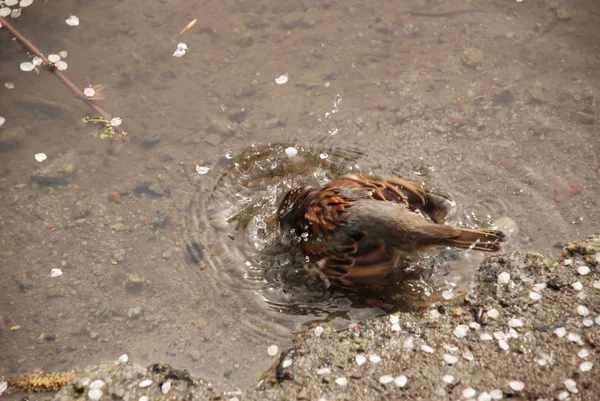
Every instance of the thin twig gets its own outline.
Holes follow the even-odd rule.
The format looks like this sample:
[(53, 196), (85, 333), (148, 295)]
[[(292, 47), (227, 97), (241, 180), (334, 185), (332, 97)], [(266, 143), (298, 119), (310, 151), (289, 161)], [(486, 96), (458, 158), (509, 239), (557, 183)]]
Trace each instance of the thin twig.
[[(97, 113), (102, 119), (110, 121), (112, 118), (111, 114), (98, 105), (92, 100), (86, 97), (80, 89), (60, 71), (56, 69), (55, 65), (47, 59), (45, 55), (34, 45), (10, 24), (4, 17), (0, 17), (0, 25), (5, 28), (31, 53), (43, 60), (42, 65), (56, 76), (64, 85), (68, 87), (75, 97), (82, 101)], [(118, 127), (113, 127), (115, 132), (120, 135), (124, 135), (124, 132)]]

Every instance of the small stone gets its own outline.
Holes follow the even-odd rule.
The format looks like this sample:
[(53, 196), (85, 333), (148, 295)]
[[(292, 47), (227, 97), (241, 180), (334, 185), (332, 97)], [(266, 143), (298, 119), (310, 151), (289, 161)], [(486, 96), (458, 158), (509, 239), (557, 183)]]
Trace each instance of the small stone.
[(561, 21), (566, 21), (570, 20), (570, 16), (567, 10), (563, 8), (560, 8), (556, 10), (556, 14), (557, 18)]
[(138, 386), (141, 388), (146, 388), (152, 385), (153, 383), (154, 382), (150, 379), (146, 379), (139, 382)]
[(166, 260), (166, 259), (170, 259), (172, 255), (171, 251), (169, 250), (165, 250), (161, 255), (162, 258)]
[(5, 147), (12, 147), (17, 145), (23, 142), (27, 135), (25, 129), (21, 127), (14, 127), (12, 128), (5, 128), (0, 131), (0, 148)]
[(591, 125), (595, 124), (595, 118), (593, 114), (583, 112), (579, 111), (573, 111), (571, 114), (571, 119), (575, 122), (585, 125)]
[(319, 23), (322, 19), (320, 11), (316, 8), (309, 8), (304, 15), (302, 21), (303, 24), (308, 27), (312, 27)]
[[(493, 222), (493, 226), (497, 229), (509, 235), (518, 234), (519, 232), (519, 228), (516, 222), (508, 216), (505, 216), (498, 219)], [(508, 164), (505, 163), (505, 167), (514, 167), (513, 162), (511, 162)], [(516, 159), (515, 161), (514, 160), (516, 166)]]
[(325, 329), (321, 326), (318, 326), (314, 328), (314, 334), (316, 337), (320, 337), (322, 334), (324, 330)]
[(567, 338), (569, 341), (576, 343), (580, 345), (583, 345), (583, 342), (580, 335), (575, 333), (568, 333)]
[(218, 146), (223, 142), (223, 138), (222, 136), (218, 134), (213, 133), (207, 135), (203, 138), (205, 142), (213, 146)]
[(301, 11), (294, 11), (289, 13), (285, 14), (281, 20), (281, 22), (282, 26), (286, 29), (292, 29), (300, 24), (303, 20), (306, 14)]
[(404, 388), (407, 383), (407, 376), (403, 375), (401, 375), (396, 377), (395, 376), (394, 381), (395, 385), (399, 388)]
[(117, 204), (121, 203), (122, 199), (120, 195), (117, 191), (109, 191), (107, 196), (109, 201)]
[(137, 305), (137, 306), (130, 308), (127, 313), (128, 317), (133, 320), (133, 319), (137, 319), (142, 316), (143, 312), (143, 309), (141, 305)]
[(546, 100), (545, 95), (543, 91), (542, 84), (538, 81), (536, 81), (529, 89), (530, 100), (529, 98), (530, 103), (542, 103), (546, 102)]
[(129, 292), (134, 293), (138, 293), (142, 292), (145, 286), (145, 280), (134, 274), (130, 273), (129, 273), (124, 284), (124, 288)]
[(498, 281), (497, 279), (498, 284), (503, 285), (508, 284), (510, 281), (510, 274), (507, 272), (501, 272), (498, 276)]
[(479, 67), (483, 63), (484, 59), (484, 55), (482, 51), (478, 49), (474, 48), (468, 48), (464, 50), (464, 51), (461, 57), (461, 61), (466, 65), (471, 68), (475, 69)]
[(462, 396), (466, 399), (474, 398), (475, 397), (477, 393), (476, 390), (470, 387), (466, 388), (462, 391)]
[(592, 288), (599, 289), (600, 289), (600, 280), (595, 280), (597, 281), (594, 281), (592, 285), (594, 287)]
[(197, 362), (201, 360), (202, 358), (202, 354), (197, 350), (192, 350), (188, 352), (188, 355), (192, 361)]
[(129, 360), (129, 358), (127, 354), (122, 354), (119, 358), (119, 362), (123, 364), (127, 363)]
[(75, 151), (71, 150), (56, 158), (48, 164), (46, 164), (31, 175), (33, 181), (43, 185), (50, 185), (50, 186), (67, 184), (71, 179), (76, 170), (76, 166), (78, 163), (78, 157)]
[(113, 252), (113, 259), (119, 263), (121, 263), (125, 261), (126, 259), (126, 253), (125, 249), (119, 249)]
[(482, 333), (480, 336), (480, 341), (492, 341), (493, 339), (492, 335), (491, 335), (488, 333)]
[(514, 391), (519, 392), (524, 390), (525, 386), (525, 384), (521, 381), (515, 380), (509, 382), (509, 387)]
[(317, 370), (317, 375), (324, 376), (330, 375), (331, 371), (331, 369), (327, 367), (324, 367)]

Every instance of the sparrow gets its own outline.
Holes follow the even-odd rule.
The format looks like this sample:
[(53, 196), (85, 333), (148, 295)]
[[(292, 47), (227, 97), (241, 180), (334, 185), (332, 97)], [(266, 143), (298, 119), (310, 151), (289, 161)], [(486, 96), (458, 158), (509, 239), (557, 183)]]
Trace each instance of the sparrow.
[(506, 235), (499, 230), (481, 230), (455, 227), (442, 223), (452, 203), (448, 197), (427, 190), (399, 176), (385, 177), (370, 175), (347, 175), (334, 180), (319, 188), (308, 186), (288, 190), (280, 202), (277, 213), (277, 220), (282, 230), (294, 238), (304, 256), (304, 266), (313, 277), (318, 276), (326, 282), (348, 288), (372, 285), (384, 282), (390, 278), (399, 265), (399, 261), (429, 247), (454, 247), (489, 252), (498, 251)]

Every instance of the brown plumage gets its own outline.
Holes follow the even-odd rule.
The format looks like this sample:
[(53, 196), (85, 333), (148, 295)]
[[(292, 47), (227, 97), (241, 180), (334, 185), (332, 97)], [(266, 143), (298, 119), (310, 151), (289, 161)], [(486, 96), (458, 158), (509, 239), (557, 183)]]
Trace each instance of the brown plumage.
[(320, 188), (306, 187), (290, 190), (282, 199), (278, 212), (279, 225), (285, 230), (297, 236), (302, 253), (307, 257), (306, 269), (340, 285), (348, 287), (365, 284), (376, 284), (386, 280), (395, 269), (400, 258), (429, 247), (442, 246), (472, 249), (491, 252), (498, 251), (505, 236), (501, 231), (457, 228), (441, 223), (448, 212), (449, 198), (430, 192), (400, 177), (383, 177), (360, 175), (348, 175), (335, 180)]

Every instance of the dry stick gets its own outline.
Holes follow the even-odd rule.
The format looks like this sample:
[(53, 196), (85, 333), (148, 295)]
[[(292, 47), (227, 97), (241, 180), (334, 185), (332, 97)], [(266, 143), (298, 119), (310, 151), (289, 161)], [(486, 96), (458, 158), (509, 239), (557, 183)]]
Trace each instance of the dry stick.
[[(45, 55), (26, 38), (11, 25), (4, 17), (0, 17), (0, 25), (12, 33), (21, 44), (28, 49), (28, 51), (43, 60), (43, 66), (53, 73), (62, 83), (66, 85), (76, 98), (81, 100), (98, 114), (105, 120), (110, 121), (112, 118), (111, 114), (106, 111), (92, 100), (86, 97), (81, 90), (60, 71), (56, 69), (55, 65), (47, 59)], [(118, 127), (113, 127), (115, 132), (120, 135), (124, 135), (124, 132)]]

